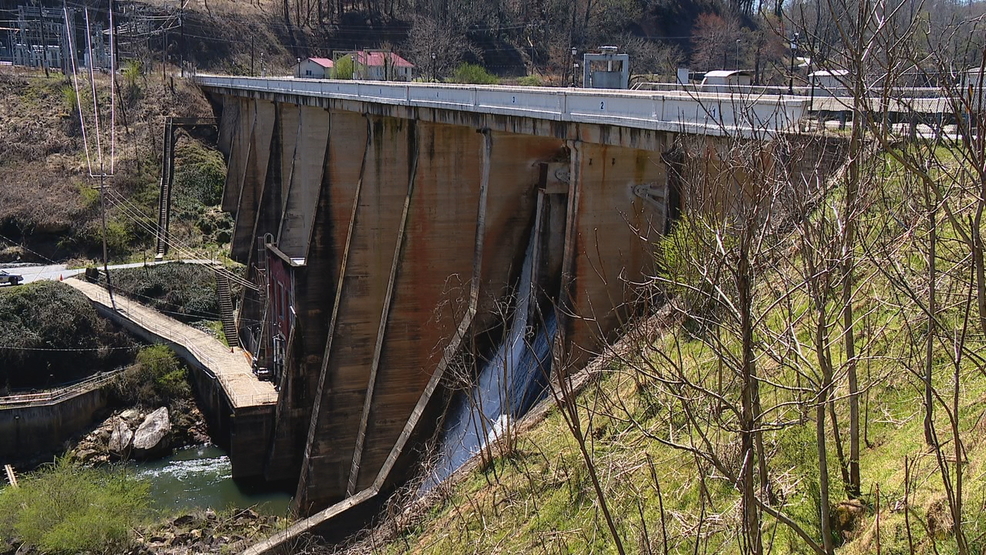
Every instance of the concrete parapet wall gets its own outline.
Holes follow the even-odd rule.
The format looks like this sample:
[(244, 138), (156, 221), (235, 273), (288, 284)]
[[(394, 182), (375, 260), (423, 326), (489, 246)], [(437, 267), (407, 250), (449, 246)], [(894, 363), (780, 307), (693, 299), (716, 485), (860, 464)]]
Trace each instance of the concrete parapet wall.
[(106, 408), (108, 399), (105, 382), (101, 381), (87, 388), (78, 389), (75, 393), (46, 402), (6, 405), (0, 398), (0, 461), (14, 464), (36, 458), (40, 454), (55, 454), (64, 450), (64, 443), (92, 423), (97, 413)]

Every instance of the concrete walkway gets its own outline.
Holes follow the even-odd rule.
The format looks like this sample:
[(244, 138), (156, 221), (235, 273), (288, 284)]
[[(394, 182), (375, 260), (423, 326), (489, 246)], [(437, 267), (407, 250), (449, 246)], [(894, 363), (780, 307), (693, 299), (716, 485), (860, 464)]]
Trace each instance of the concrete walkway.
[(180, 354), (184, 350), (193, 360), (187, 361), (197, 365), (216, 377), (229, 399), (233, 409), (276, 404), (277, 394), (272, 383), (260, 380), (253, 374), (247, 353), (238, 348), (229, 348), (210, 335), (164, 315), (153, 309), (118, 294), (114, 296), (117, 307), (114, 312), (111, 305), (108, 292), (100, 286), (76, 279), (65, 279), (64, 283), (73, 287), (85, 294), (102, 312), (137, 334), (156, 342), (164, 342), (176, 347)]

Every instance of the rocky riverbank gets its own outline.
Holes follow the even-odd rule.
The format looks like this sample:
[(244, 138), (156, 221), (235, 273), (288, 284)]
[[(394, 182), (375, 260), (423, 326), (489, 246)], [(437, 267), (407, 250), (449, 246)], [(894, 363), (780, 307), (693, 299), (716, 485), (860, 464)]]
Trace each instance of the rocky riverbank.
[(136, 459), (144, 460), (164, 456), (170, 453), (172, 449), (185, 446), (205, 444), (210, 441), (204, 416), (193, 403), (182, 403), (173, 410), (163, 406), (153, 410), (132, 408), (114, 413), (78, 442), (70, 452), (73, 459), (83, 464), (102, 464), (121, 460)]
[(240, 550), (253, 541), (271, 534), (286, 523), (277, 517), (264, 516), (251, 509), (237, 510), (231, 513), (219, 513), (209, 510), (187, 513), (138, 531), (137, 546), (129, 552), (133, 555), (162, 555), (209, 554), (228, 553)]

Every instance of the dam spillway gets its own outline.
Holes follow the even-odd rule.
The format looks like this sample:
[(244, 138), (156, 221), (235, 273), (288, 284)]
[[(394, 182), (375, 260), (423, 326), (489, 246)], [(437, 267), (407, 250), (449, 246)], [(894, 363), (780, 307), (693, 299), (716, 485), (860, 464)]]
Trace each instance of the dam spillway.
[[(550, 311), (555, 331), (551, 349), (554, 372), (576, 368), (619, 331), (636, 302), (633, 285), (651, 274), (651, 242), (662, 233), (681, 200), (666, 156), (686, 129), (712, 141), (723, 126), (682, 99), (660, 100), (653, 96), (591, 92), (560, 94), (516, 89), (199, 77), (220, 115), (220, 145), (229, 162), (222, 207), (236, 215), (231, 255), (244, 264), (257, 289), (245, 288), (239, 303), (239, 340), (279, 390), (270, 441), (255, 469), (264, 480), (297, 481), (294, 507), (303, 516), (364, 492), (384, 490), (404, 481), (448, 403), (447, 370), (494, 348), (509, 332), (503, 309), (517, 290), (530, 244), (536, 253), (527, 281), (537, 285), (537, 304)], [(756, 106), (762, 119), (784, 126), (797, 119), (798, 104), (777, 99)], [(694, 115), (671, 122), (658, 119), (657, 112)]]

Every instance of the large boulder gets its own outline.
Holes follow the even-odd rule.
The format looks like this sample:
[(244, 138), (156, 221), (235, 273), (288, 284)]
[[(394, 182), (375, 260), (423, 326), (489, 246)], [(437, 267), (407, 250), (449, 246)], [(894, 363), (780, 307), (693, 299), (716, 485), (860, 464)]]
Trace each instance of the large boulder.
[(107, 447), (108, 451), (113, 455), (122, 458), (126, 458), (129, 454), (129, 450), (134, 436), (133, 432), (127, 424), (122, 418), (116, 418), (113, 423), (111, 433)]
[(134, 434), (133, 441), (133, 457), (138, 458), (150, 458), (166, 454), (170, 446), (171, 424), (167, 407), (161, 407), (145, 417), (143, 421)]

